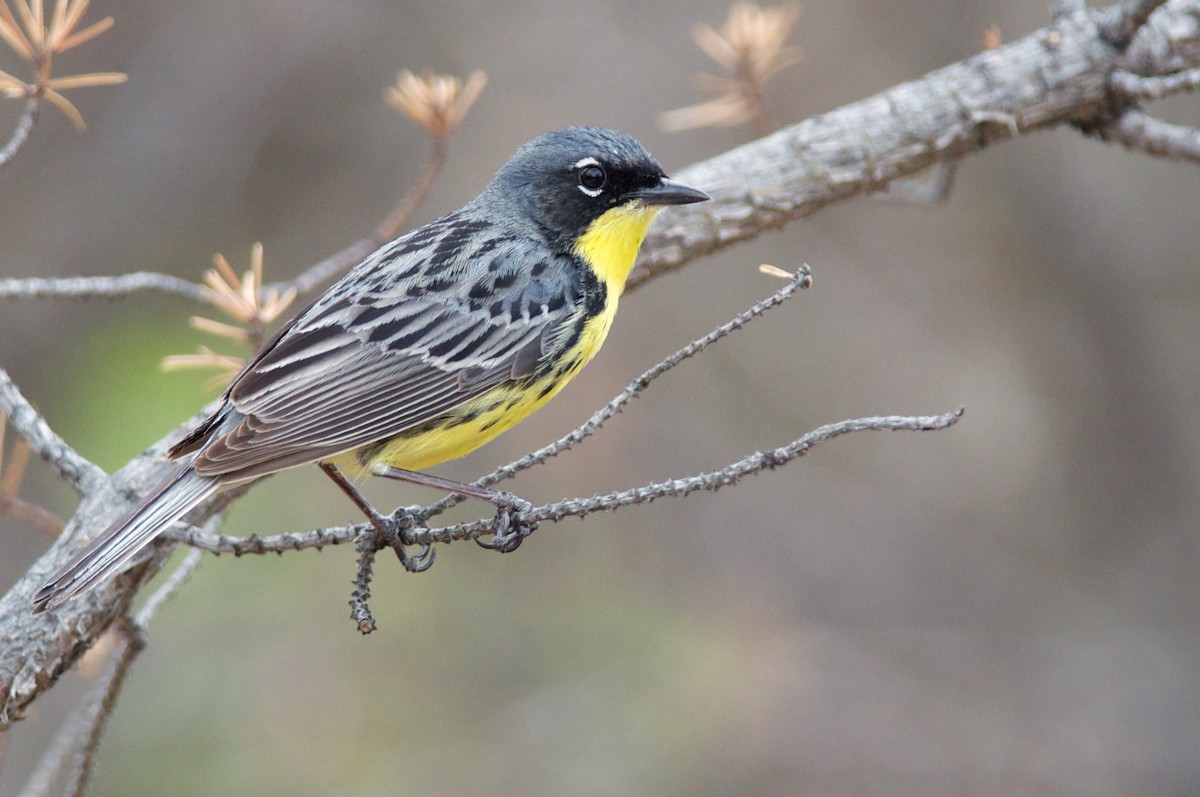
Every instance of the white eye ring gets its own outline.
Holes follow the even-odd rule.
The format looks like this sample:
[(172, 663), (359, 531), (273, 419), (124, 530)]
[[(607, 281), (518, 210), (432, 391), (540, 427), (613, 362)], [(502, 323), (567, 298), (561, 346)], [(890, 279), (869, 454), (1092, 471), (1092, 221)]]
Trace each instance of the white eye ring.
[[(580, 172), (584, 169), (594, 167), (600, 170), (602, 175), (604, 174), (603, 168), (597, 159), (590, 157), (586, 157), (576, 162), (572, 167), (576, 172)], [(581, 183), (577, 186), (579, 190), (586, 195), (593, 198), (598, 197), (603, 191), (603, 183), (600, 187), (594, 188), (589, 188)]]

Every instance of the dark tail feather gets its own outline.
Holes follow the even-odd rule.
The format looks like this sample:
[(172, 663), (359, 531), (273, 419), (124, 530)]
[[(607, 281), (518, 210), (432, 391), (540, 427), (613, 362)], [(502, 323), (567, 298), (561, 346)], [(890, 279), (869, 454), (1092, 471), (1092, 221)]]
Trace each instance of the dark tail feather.
[(34, 597), (34, 614), (43, 613), (83, 593), (117, 570), (158, 535), (217, 489), (218, 479), (197, 474), (189, 464), (134, 511), (111, 526), (46, 583)]

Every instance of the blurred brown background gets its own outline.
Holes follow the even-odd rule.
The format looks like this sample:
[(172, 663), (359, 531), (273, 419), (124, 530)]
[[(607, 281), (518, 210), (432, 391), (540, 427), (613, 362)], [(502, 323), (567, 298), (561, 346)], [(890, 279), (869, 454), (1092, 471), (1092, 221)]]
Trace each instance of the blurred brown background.
[[(958, 427), (938, 434), (851, 435), (734, 489), (544, 528), (515, 555), (499, 557), (466, 545), (443, 547), (433, 571), (414, 578), (381, 559), (373, 605), (381, 630), (362, 639), (346, 616), (354, 553), (347, 548), (270, 558), (210, 559), (162, 613), (122, 695), (100, 754), (94, 794), (730, 795), (1191, 795), (1200, 792), (1200, 415), (1199, 173), (1194, 166), (1153, 160), (1061, 130), (1002, 145), (964, 163), (949, 203), (932, 209), (858, 199), (664, 278), (630, 296), (603, 355), (553, 405), (497, 443), (438, 472), (467, 480), (569, 429), (658, 359), (779, 286), (754, 270), (760, 262), (813, 265), (815, 289), (663, 380), (584, 447), (513, 483), (531, 501), (596, 492), (711, 468), (847, 416), (968, 410)], [(689, 39), (693, 23), (723, 21), (724, 2), (564, 4), (535, 0), (498, 4), (214, 0), (186, 5), (97, 0), (89, 17), (116, 16), (115, 29), (58, 61), (57, 71), (124, 70), (128, 85), (73, 93), (91, 127), (81, 136), (52, 108), (0, 182), (0, 276), (109, 274), (151, 269), (196, 279), (217, 250), (245, 269), (252, 241), (264, 241), (268, 278), (286, 278), (371, 230), (422, 166), (428, 142), (380, 99), (400, 68), (488, 72), (489, 86), (454, 141), (451, 162), (416, 223), (467, 201), (520, 142), (573, 122), (613, 126), (638, 136), (671, 171), (746, 140), (745, 129), (662, 134), (656, 114), (697, 100), (691, 76), (710, 65)], [(158, 359), (208, 342), (185, 325), (198, 306), (149, 294), (119, 303), (7, 302), (0, 306), (0, 361), (59, 431), (107, 470), (117, 467), (202, 405), (201, 376), (159, 374)], [(806, 61), (771, 84), (775, 118), (798, 121), (977, 53), (989, 23), (1011, 40), (1047, 23), (1046, 0), (807, 3), (797, 30)], [(270, 479), (235, 507), (227, 533), (267, 533), (356, 520), (355, 512), (314, 468)], [(10, 735), (0, 793), (14, 794), (86, 681), (68, 677)], [(12, 584), (49, 541), (1, 516), (0, 580)], [(74, 496), (35, 465), (23, 494), (69, 516)], [(431, 497), (384, 484), (370, 494), (387, 507)], [(1195, 98), (1164, 111), (1175, 121), (1200, 124)], [(0, 103), (0, 130), (10, 131), (20, 103)], [(23, 64), (3, 51), (0, 68), (22, 75)]]

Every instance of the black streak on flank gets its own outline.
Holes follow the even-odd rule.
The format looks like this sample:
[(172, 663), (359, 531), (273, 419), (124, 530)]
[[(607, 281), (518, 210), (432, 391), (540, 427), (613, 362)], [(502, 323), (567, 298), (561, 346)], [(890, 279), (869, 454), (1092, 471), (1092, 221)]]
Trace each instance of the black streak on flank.
[(462, 425), (477, 420), (483, 413), (483, 409), (474, 409), (466, 412), (453, 415), (448, 418), (448, 425), (452, 427)]
[(583, 291), (585, 299), (585, 311), (588, 317), (593, 317), (600, 314), (607, 305), (607, 288), (605, 284), (601, 283), (591, 269), (586, 269), (583, 275)]

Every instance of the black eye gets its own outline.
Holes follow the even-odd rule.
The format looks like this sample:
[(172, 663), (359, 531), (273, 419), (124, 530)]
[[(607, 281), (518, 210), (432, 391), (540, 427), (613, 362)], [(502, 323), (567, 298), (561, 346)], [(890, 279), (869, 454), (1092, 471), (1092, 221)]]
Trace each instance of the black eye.
[(596, 164), (590, 164), (583, 167), (579, 170), (579, 185), (588, 192), (598, 192), (602, 189), (606, 182), (607, 176), (604, 168)]

